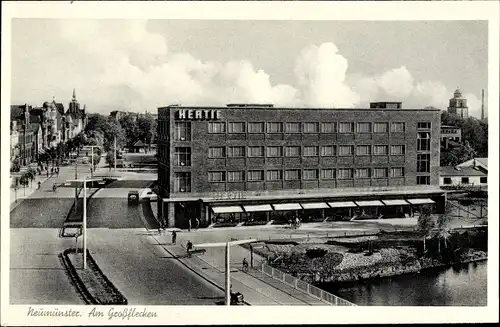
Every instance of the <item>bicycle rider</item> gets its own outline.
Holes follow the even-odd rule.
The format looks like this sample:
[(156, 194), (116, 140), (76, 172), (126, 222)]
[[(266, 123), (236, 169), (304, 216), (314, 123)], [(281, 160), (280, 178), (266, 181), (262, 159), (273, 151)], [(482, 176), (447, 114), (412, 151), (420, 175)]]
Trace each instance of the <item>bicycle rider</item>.
[(248, 271), (248, 268), (249, 266), (247, 261), (246, 258), (244, 258), (242, 263), (242, 267), (244, 271)]

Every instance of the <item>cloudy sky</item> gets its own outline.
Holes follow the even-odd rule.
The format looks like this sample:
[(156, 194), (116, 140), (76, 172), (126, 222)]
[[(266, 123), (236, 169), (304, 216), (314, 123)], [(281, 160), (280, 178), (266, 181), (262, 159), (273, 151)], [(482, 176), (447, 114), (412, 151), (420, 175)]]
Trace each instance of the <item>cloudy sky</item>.
[(172, 104), (197, 105), (224, 105), (228, 103), (273, 103), (277, 106), (324, 107), (366, 107), (370, 101), (403, 101), (404, 108), (419, 108), (431, 105), (444, 109), (458, 85), (469, 101), (470, 115), (480, 117), (481, 89), (487, 89), (487, 23), (478, 21), (409, 21), (403, 22), (329, 21), (213, 21), (191, 20), (88, 20), (32, 19), (13, 19), (12, 27), (12, 104), (27, 103), (38, 105), (53, 98), (67, 106), (74, 87), (80, 103), (87, 105), (88, 111), (108, 114), (111, 110), (154, 111), (157, 107)]

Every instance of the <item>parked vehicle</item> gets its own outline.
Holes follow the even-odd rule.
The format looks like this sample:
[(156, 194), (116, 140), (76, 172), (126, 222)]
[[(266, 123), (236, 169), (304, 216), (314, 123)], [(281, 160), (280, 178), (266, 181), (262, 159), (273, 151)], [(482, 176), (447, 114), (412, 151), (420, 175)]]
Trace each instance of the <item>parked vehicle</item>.
[(133, 191), (129, 191), (128, 196), (128, 202), (129, 204), (133, 204), (138, 205), (139, 203), (139, 192), (134, 190)]
[(234, 293), (231, 292), (230, 297), (230, 305), (244, 305), (244, 296), (240, 292)]
[(154, 192), (150, 190), (151, 191), (146, 192), (146, 195), (145, 193), (144, 198), (149, 198), (151, 200), (157, 200), (157, 196)]
[(88, 157), (83, 157), (82, 162), (84, 164), (88, 164), (89, 162), (89, 161)]

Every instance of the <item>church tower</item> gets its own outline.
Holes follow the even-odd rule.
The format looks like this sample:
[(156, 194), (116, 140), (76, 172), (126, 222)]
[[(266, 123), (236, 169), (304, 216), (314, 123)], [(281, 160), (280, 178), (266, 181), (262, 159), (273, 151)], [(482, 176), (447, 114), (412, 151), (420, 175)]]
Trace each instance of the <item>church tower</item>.
[(458, 86), (454, 93), (454, 96), (449, 101), (448, 113), (457, 115), (459, 117), (463, 119), (468, 118), (468, 112), (467, 99), (463, 97), (461, 92)]
[(79, 113), (80, 109), (80, 105), (76, 98), (76, 94), (75, 89), (73, 89), (73, 93), (71, 102), (69, 103), (69, 107), (68, 111), (71, 115), (71, 113), (75, 114)]

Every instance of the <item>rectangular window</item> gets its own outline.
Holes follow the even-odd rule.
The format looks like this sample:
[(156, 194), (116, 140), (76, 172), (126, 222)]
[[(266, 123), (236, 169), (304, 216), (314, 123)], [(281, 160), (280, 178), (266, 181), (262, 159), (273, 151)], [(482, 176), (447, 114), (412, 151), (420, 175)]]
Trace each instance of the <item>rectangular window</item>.
[(378, 122), (379, 123), (374, 123), (374, 133), (387, 133), (388, 131), (388, 123)]
[(283, 148), (280, 146), (270, 146), (268, 147), (267, 148), (267, 157), (282, 157), (283, 155)]
[(387, 178), (388, 176), (388, 172), (387, 168), (374, 168), (374, 177), (377, 178)]
[(264, 171), (262, 170), (251, 170), (249, 171), (248, 172), (248, 176), (247, 180), (250, 181), (263, 181), (264, 179)]
[(417, 127), (417, 129), (422, 130), (430, 130), (431, 128), (431, 122), (418, 122)]
[(225, 128), (226, 126), (224, 122), (209, 122), (208, 131), (208, 133), (224, 133), (226, 132)]
[(229, 123), (228, 124), (228, 132), (231, 133), (245, 133), (245, 123), (243, 122), (231, 122)]
[(339, 133), (353, 133), (354, 127), (354, 123), (346, 122), (342, 122), (340, 123), (339, 124)]
[(356, 154), (359, 156), (370, 155), (371, 153), (371, 146), (369, 145), (358, 145), (356, 148)]
[(191, 192), (191, 173), (189, 172), (175, 172), (174, 175), (174, 188), (175, 192)]
[(241, 182), (245, 180), (245, 172), (243, 171), (229, 171), (227, 174), (227, 178), (228, 182)]
[(369, 122), (359, 122), (357, 125), (357, 132), (360, 133), (371, 133), (372, 131), (372, 124)]
[(177, 166), (191, 166), (191, 148), (189, 147), (175, 147), (175, 162)]
[(285, 152), (286, 157), (297, 157), (301, 155), (301, 150), (300, 146), (289, 146), (287, 147), (286, 148), (286, 154)]
[(462, 177), (461, 179), (461, 183), (464, 184), (469, 184), (469, 177)]
[(292, 170), (286, 170), (285, 173), (285, 180), (300, 180), (300, 170), (298, 169), (294, 169)]
[(267, 180), (270, 181), (278, 181), (282, 180), (282, 170), (268, 170), (267, 173)]
[(248, 125), (248, 133), (264, 133), (264, 123), (262, 122), (249, 122)]
[(391, 148), (391, 155), (404, 155), (405, 153), (405, 146), (403, 145), (392, 145)]
[(336, 154), (336, 147), (333, 145), (329, 145), (325, 146), (322, 146), (321, 149), (321, 156), (335, 156)]
[(335, 122), (323, 122), (325, 123), (321, 123), (321, 133), (336, 133), (337, 131), (336, 126), (337, 126)]
[(487, 177), (480, 177), (480, 183), (483, 184), (487, 184)]
[(245, 146), (231, 146), (229, 147), (228, 148), (228, 157), (245, 157)]
[(373, 147), (374, 151), (374, 155), (387, 155), (388, 153), (388, 146), (386, 145), (376, 145)]
[(305, 169), (303, 172), (303, 179), (306, 180), (317, 180), (318, 178), (318, 170), (316, 169)]
[(314, 156), (318, 156), (319, 152), (318, 146), (304, 146), (304, 156), (309, 157)]
[(370, 178), (370, 169), (368, 168), (360, 168), (356, 169), (356, 178)]
[(208, 181), (211, 182), (224, 182), (225, 180), (225, 172), (221, 171), (211, 171), (213, 172), (208, 172)]
[(224, 158), (225, 156), (225, 147), (209, 147), (209, 158)]
[(267, 132), (270, 133), (283, 133), (283, 123), (281, 122), (270, 122), (268, 123), (267, 124)]
[(337, 169), (338, 175), (337, 173), (338, 179), (352, 179), (353, 177), (353, 169), (347, 168)]
[(430, 185), (430, 176), (417, 176), (417, 185)]
[(322, 169), (321, 172), (321, 179), (324, 180), (330, 180), (335, 179), (335, 170), (333, 169)]
[(178, 141), (190, 141), (191, 139), (191, 123), (189, 122), (175, 122), (175, 140)]
[(264, 157), (264, 147), (262, 146), (249, 146), (248, 149), (248, 157)]
[(428, 132), (418, 132), (417, 135), (417, 151), (430, 151), (430, 133)]
[(308, 123), (304, 123), (304, 133), (319, 133), (319, 123), (315, 122), (306, 122)]
[(446, 185), (451, 185), (452, 183), (452, 179), (448, 177), (446, 177), (443, 179), (443, 183)]
[(340, 146), (339, 149), (339, 155), (342, 156), (352, 156), (353, 154), (353, 146), (349, 146), (351, 145), (347, 146)]
[(393, 122), (391, 125), (391, 132), (405, 132), (405, 123), (403, 122)]
[(299, 122), (289, 122), (291, 123), (286, 123), (286, 132), (289, 133), (301, 133), (301, 123)]
[(422, 173), (420, 172), (429, 173), (430, 171), (430, 154), (417, 154), (417, 172)]
[(391, 177), (403, 177), (404, 175), (404, 168), (402, 167), (394, 167), (392, 168), (391, 169)]

